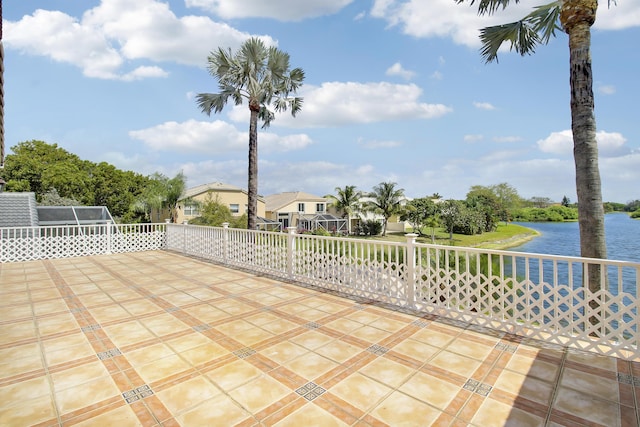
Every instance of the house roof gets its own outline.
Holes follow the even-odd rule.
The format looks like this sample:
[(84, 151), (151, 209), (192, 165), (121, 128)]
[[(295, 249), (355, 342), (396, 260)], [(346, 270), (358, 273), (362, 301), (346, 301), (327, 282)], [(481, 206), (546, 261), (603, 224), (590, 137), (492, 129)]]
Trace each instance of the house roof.
[(303, 192), (284, 192), (271, 195), (265, 196), (266, 208), (265, 206), (266, 211), (274, 212), (294, 202), (326, 202), (326, 198), (317, 196)]
[(186, 189), (180, 199), (181, 200), (199, 195), (210, 191), (217, 192), (223, 191), (234, 192), (239, 192), (248, 193), (244, 190), (242, 188), (220, 182), (211, 182)]
[(0, 194), (0, 227), (24, 227), (39, 226), (37, 206), (34, 192), (4, 192)]

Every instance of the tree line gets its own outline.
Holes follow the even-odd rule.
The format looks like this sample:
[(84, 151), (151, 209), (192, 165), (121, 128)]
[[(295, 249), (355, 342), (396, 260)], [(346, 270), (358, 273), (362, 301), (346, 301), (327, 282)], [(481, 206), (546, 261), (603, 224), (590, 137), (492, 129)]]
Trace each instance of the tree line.
[(181, 172), (172, 178), (157, 172), (148, 176), (130, 171), (123, 171), (106, 162), (97, 163), (82, 159), (78, 156), (54, 144), (49, 144), (43, 141), (33, 140), (22, 142), (12, 147), (12, 154), (6, 156), (5, 168), (0, 171), (0, 176), (6, 181), (6, 191), (15, 192), (35, 192), (36, 201), (41, 205), (88, 206), (106, 206), (116, 221), (124, 223), (151, 222), (153, 210), (166, 209), (170, 212), (171, 218), (175, 218), (177, 202), (186, 188), (186, 179)]

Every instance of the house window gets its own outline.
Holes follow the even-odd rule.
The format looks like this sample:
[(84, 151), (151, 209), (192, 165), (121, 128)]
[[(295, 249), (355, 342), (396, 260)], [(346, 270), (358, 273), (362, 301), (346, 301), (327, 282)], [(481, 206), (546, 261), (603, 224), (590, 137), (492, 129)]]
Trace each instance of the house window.
[(187, 216), (198, 216), (199, 214), (199, 210), (197, 205), (187, 204), (184, 207), (184, 215)]
[(305, 204), (303, 203), (298, 203), (298, 212), (304, 212), (305, 210)]
[(230, 204), (229, 206), (232, 214), (236, 214), (239, 213), (239, 204)]
[(317, 203), (316, 206), (316, 212), (320, 213), (325, 211), (325, 205), (322, 203)]

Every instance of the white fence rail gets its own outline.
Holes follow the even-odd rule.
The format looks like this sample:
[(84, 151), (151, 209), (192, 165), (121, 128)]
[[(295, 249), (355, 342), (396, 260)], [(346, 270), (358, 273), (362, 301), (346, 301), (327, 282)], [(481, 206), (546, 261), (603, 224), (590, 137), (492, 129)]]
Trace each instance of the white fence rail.
[[(637, 292), (640, 281), (640, 263), (422, 244), (415, 243), (415, 235), (408, 235), (406, 243), (388, 242), (295, 234), (292, 228), (287, 234), (220, 228), (176, 225), (167, 225), (167, 249), (344, 293), (366, 300), (373, 300), (424, 313), (436, 314), (488, 327), (509, 333), (623, 358), (639, 358), (638, 303)], [(592, 292), (583, 285), (587, 269), (596, 266), (604, 289)]]
[[(488, 327), (505, 332), (628, 359), (640, 358), (638, 322), (638, 286), (640, 282), (640, 263), (421, 244), (415, 243), (415, 236), (409, 234), (405, 243), (294, 234), (293, 228), (283, 233), (171, 224), (110, 225), (92, 226), (8, 228), (0, 229), (0, 262), (9, 262), (165, 249), (348, 294), (363, 300), (373, 300), (425, 314), (436, 314)], [(604, 289), (592, 292), (584, 286), (587, 269), (596, 266)]]
[(101, 224), (97, 225), (28, 227), (0, 228), (0, 262), (11, 262), (96, 255), (103, 254), (164, 249), (165, 245), (165, 234), (166, 224), (131, 224), (127, 225), (111, 224)]

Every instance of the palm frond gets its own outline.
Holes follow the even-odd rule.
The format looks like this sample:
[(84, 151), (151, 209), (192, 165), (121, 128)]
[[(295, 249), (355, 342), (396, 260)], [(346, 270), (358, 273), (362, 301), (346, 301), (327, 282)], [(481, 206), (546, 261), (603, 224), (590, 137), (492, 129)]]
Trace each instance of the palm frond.
[(196, 94), (196, 102), (201, 111), (209, 115), (213, 112), (218, 113), (222, 111), (226, 103), (228, 97), (224, 96), (221, 94), (204, 93)]
[[(504, 10), (510, 3), (518, 4), (520, 0), (478, 0), (478, 15), (490, 15), (494, 13), (500, 9)], [(455, 0), (458, 5), (467, 1), (471, 5), (475, 4), (477, 0)]]

